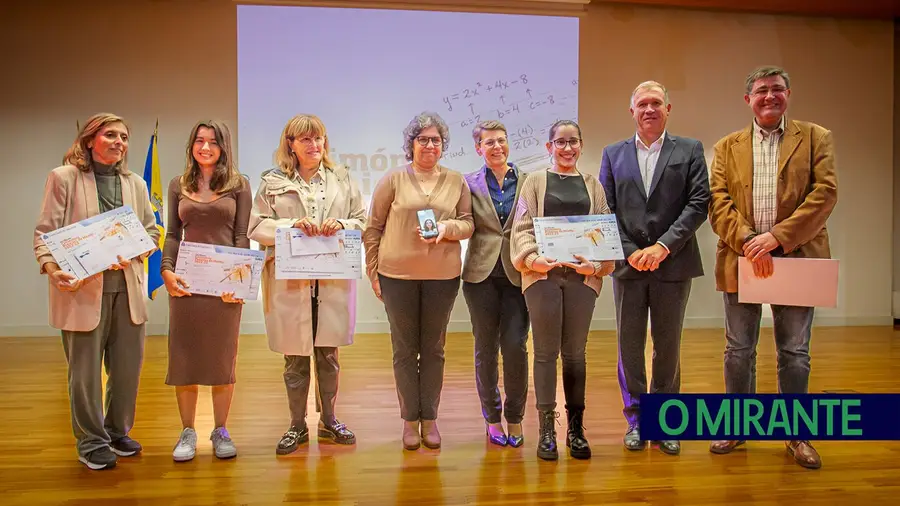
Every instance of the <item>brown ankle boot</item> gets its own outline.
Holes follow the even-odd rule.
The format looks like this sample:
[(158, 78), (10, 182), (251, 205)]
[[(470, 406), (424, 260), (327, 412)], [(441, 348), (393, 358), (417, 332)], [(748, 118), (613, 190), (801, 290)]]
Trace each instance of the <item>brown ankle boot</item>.
[(436, 420), (422, 420), (421, 425), (423, 444), (428, 448), (433, 449), (437, 449), (441, 447), (441, 436), (438, 430)]
[(419, 421), (404, 421), (403, 426), (402, 439), (404, 448), (407, 450), (417, 450), (420, 446)]

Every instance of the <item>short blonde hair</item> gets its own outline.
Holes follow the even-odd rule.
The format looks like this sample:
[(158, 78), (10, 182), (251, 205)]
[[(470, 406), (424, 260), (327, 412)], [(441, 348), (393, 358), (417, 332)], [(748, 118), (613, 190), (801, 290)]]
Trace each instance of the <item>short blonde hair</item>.
[[(124, 125), (130, 139), (130, 128), (123, 118), (111, 113), (98, 113), (88, 118), (78, 133), (73, 143), (64, 156), (63, 165), (72, 165), (85, 172), (92, 170), (92, 155), (88, 143), (95, 137), (98, 132), (108, 125), (115, 123), (120, 123)], [(117, 173), (128, 174), (127, 161), (128, 149), (126, 148), (122, 158), (115, 166)]]
[(299, 114), (290, 119), (284, 127), (275, 156), (275, 163), (288, 177), (292, 177), (299, 169), (299, 161), (291, 149), (290, 144), (294, 139), (306, 136), (321, 136), (325, 138), (322, 162), (326, 168), (334, 169), (336, 165), (329, 156), (329, 142), (325, 126), (320, 118), (311, 114)]
[(474, 128), (472, 133), (473, 139), (477, 145), (481, 140), (483, 132), (488, 131), (495, 131), (499, 130), (505, 132), (503, 133), (508, 134), (507, 130), (504, 124), (497, 120), (487, 120), (478, 123)]
[(641, 83), (635, 87), (631, 95), (630, 100), (630, 106), (634, 108), (634, 98), (637, 93), (642, 90), (659, 89), (663, 93), (664, 97), (664, 105), (669, 105), (669, 97), (668, 92), (665, 86), (660, 83), (656, 81), (649, 80)]

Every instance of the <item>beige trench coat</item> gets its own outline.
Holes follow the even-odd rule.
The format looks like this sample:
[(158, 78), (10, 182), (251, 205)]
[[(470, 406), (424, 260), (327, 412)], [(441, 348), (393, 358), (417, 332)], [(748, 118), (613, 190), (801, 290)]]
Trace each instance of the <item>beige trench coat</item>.
[[(286, 355), (311, 356), (314, 348), (311, 307), (311, 280), (275, 280), (274, 249), (276, 228), (292, 226), (294, 222), (307, 216), (306, 204), (300, 196), (299, 184), (287, 177), (279, 168), (264, 171), (252, 208), (247, 237), (265, 247), (267, 256), (262, 278), (263, 308), (268, 342), (271, 350)], [(352, 344), (356, 317), (356, 280), (319, 280), (319, 314), (315, 345), (321, 347), (338, 347)], [(366, 223), (366, 210), (359, 188), (344, 165), (331, 169), (322, 168), (326, 183), (324, 219), (334, 218), (341, 223), (345, 230), (364, 230)]]

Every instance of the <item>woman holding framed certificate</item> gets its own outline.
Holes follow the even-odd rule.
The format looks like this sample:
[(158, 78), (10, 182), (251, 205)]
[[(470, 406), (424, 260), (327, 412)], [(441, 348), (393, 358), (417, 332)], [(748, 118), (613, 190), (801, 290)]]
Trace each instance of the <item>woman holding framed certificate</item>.
[(215, 456), (221, 459), (234, 458), (238, 452), (225, 427), (233, 397), (238, 340), (242, 310), (242, 301), (233, 297), (234, 293), (226, 293), (219, 297), (190, 293), (188, 284), (175, 271), (181, 241), (249, 249), (247, 229), (252, 198), (249, 182), (237, 170), (232, 152), (230, 131), (223, 122), (203, 120), (194, 125), (187, 141), (184, 173), (171, 180), (168, 189), (168, 217), (161, 272), (169, 297), (170, 316), (168, 340), (169, 359), (166, 384), (174, 386), (183, 429), (173, 452), (174, 461), (190, 461), (196, 454), (197, 435), (194, 425), (200, 384), (211, 386), (215, 426), (210, 436)]
[(270, 349), (285, 356), (284, 377), (292, 423), (277, 444), (276, 454), (290, 454), (310, 439), (306, 421), (307, 401), (311, 379), (310, 356), (316, 369), (316, 405), (321, 414), (318, 424), (318, 438), (340, 444), (355, 444), (356, 436), (334, 416), (340, 368), (337, 348), (352, 344), (356, 314), (356, 279), (276, 279), (275, 250), (278, 228), (298, 228), (307, 236), (332, 236), (343, 230), (363, 230), (367, 224), (365, 206), (359, 189), (346, 167), (333, 162), (329, 156), (329, 142), (325, 126), (318, 116), (303, 114), (291, 118), (284, 127), (275, 156), (278, 166), (264, 172), (252, 208), (249, 237), (266, 248), (266, 261), (262, 276), (263, 310)]
[(580, 127), (571, 120), (559, 120), (552, 126), (546, 146), (553, 164), (549, 169), (530, 174), (521, 189), (513, 224), (511, 251), (514, 266), (522, 273), (522, 287), (531, 319), (534, 344), (534, 383), (540, 426), (537, 454), (542, 459), (555, 461), (558, 457), (555, 426), (556, 413), (557, 358), (561, 354), (568, 426), (566, 443), (572, 457), (584, 459), (591, 457), (591, 449), (584, 435), (583, 418), (585, 398), (585, 349), (593, 311), (602, 286), (602, 278), (614, 270), (614, 261), (591, 262), (577, 255), (578, 263), (561, 261), (543, 256), (536, 237), (533, 219), (538, 217), (610, 214), (604, 191), (597, 177), (579, 171), (576, 166), (583, 147)]
[[(50, 325), (60, 330), (67, 361), (71, 417), (80, 462), (93, 471), (115, 467), (118, 457), (134, 456), (142, 450), (141, 445), (127, 436), (134, 422), (136, 400), (143, 357), (147, 313), (143, 262), (147, 254), (129, 260), (118, 257), (119, 263), (96, 275), (81, 280), (62, 269), (41, 236), (48, 233), (124, 206), (130, 206), (154, 244), (158, 244), (160, 236), (144, 180), (127, 168), (127, 156), (130, 132), (122, 117), (102, 112), (91, 117), (86, 121), (63, 159), (63, 165), (50, 172), (46, 181), (40, 215), (35, 229), (34, 252), (42, 274), (48, 275)], [(108, 373), (105, 410), (102, 377), (104, 364)]]

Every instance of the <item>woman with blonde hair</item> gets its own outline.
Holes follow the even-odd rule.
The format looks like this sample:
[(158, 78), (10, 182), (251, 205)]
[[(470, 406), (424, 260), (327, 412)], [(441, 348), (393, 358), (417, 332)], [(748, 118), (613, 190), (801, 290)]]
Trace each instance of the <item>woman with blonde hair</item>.
[(185, 241), (249, 249), (247, 232), (252, 196), (249, 182), (236, 169), (232, 149), (230, 132), (225, 122), (204, 120), (194, 126), (187, 140), (185, 169), (182, 174), (173, 178), (168, 187), (168, 223), (161, 272), (169, 297), (170, 316), (168, 342), (169, 358), (166, 384), (174, 386), (183, 429), (173, 452), (174, 461), (187, 461), (193, 459), (196, 452), (197, 436), (194, 425), (200, 384), (211, 386), (215, 425), (210, 437), (216, 458), (235, 458), (237, 451), (225, 427), (233, 396), (242, 304), (232, 293), (223, 294), (221, 298), (205, 295), (192, 295), (187, 284), (175, 271), (180, 242)]
[(339, 372), (338, 348), (352, 344), (355, 325), (356, 281), (345, 279), (295, 280), (276, 279), (274, 260), (276, 234), (279, 228), (299, 228), (307, 235), (331, 236), (342, 230), (363, 230), (366, 225), (365, 206), (357, 184), (350, 175), (347, 167), (336, 164), (329, 157), (329, 142), (324, 123), (316, 115), (301, 114), (290, 119), (284, 127), (275, 156), (276, 167), (264, 172), (253, 205), (248, 236), (266, 248), (267, 256), (262, 278), (264, 317), (270, 350), (285, 355), (284, 378), (291, 416), (291, 425), (277, 444), (276, 454), (290, 454), (309, 439), (306, 410), (310, 381), (310, 356), (316, 369), (316, 408), (321, 413), (317, 434), (319, 438), (341, 444), (356, 444), (355, 434), (335, 417)]
[[(49, 283), (49, 313), (51, 326), (60, 330), (68, 365), (68, 381), (72, 425), (80, 461), (93, 471), (115, 467), (118, 456), (133, 456), (142, 450), (142, 446), (127, 435), (133, 426), (140, 373), (142, 365), (147, 311), (143, 281), (145, 255), (131, 259), (118, 258), (118, 262), (102, 273), (86, 279), (78, 279), (61, 269), (42, 238), (44, 234), (125, 205), (130, 206), (155, 244), (159, 242), (159, 233), (145, 183), (140, 176), (128, 170), (127, 155), (130, 132), (122, 117), (102, 112), (87, 119), (63, 160), (63, 165), (51, 171), (46, 182), (42, 204), (34, 235), (34, 251), (42, 274), (47, 274)], [(104, 364), (108, 375), (105, 410), (102, 377)]]

